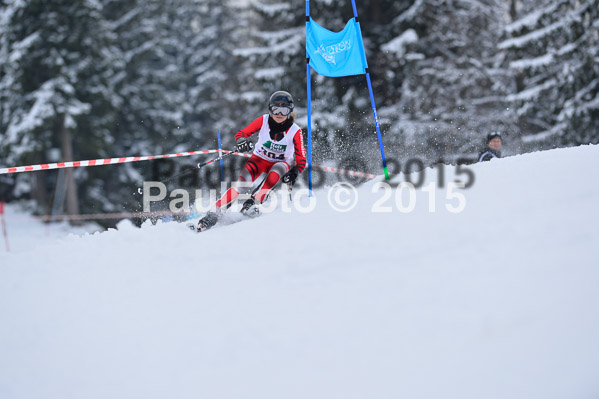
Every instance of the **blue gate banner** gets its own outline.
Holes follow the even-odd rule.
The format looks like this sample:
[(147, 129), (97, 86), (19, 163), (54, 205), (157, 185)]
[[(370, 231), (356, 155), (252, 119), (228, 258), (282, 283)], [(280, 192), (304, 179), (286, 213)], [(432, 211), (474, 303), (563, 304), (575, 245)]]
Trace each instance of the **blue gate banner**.
[(344, 29), (339, 32), (332, 32), (320, 26), (310, 18), (310, 20), (307, 24), (306, 39), (306, 48), (307, 54), (310, 60), (310, 66), (318, 73), (323, 76), (336, 77), (365, 74), (365, 68), (368, 67), (365, 59), (361, 31), (359, 25), (354, 18), (348, 21)]

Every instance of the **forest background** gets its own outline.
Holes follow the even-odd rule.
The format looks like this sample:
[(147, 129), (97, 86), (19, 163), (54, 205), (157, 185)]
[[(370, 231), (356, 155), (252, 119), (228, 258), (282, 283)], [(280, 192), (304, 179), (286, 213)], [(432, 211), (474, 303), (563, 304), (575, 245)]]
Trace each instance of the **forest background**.
[[(50, 162), (170, 153), (217, 148), (217, 129), (222, 132), (224, 149), (234, 146), (233, 134), (265, 112), (269, 95), (279, 89), (293, 93), (300, 126), (306, 127), (305, 2), (253, 0), (0, 0), (0, 168)], [(504, 155), (599, 142), (599, 0), (542, 0), (534, 2), (507, 0), (363, 0), (357, 2), (385, 149), (392, 173), (398, 171), (410, 159), (418, 159), (426, 166), (439, 162), (448, 164), (474, 160), (488, 132), (499, 131), (504, 139)], [(0, 176), (0, 196), (8, 201), (32, 198), (38, 214), (122, 212), (142, 209), (138, 189), (145, 180), (163, 180), (204, 160), (198, 157), (166, 162), (150, 162)], [(312, 73), (313, 150), (315, 163), (382, 174), (374, 123), (365, 77), (326, 78)], [(331, 31), (340, 31), (353, 14), (350, 0), (310, 1), (312, 18)], [(203, 174), (191, 172), (168, 187), (207, 188), (219, 186), (218, 167)], [(227, 179), (234, 180), (243, 161), (227, 161)]]

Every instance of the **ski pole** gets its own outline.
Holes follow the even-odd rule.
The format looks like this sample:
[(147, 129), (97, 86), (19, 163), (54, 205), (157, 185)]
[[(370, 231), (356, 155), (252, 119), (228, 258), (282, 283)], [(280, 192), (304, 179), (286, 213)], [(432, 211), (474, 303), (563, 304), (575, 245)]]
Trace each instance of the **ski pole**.
[[(234, 154), (234, 151), (222, 151), (217, 158), (207, 161), (203, 163), (198, 163), (195, 168), (188, 169), (180, 173), (174, 175), (168, 178), (161, 181), (162, 183), (167, 182), (173, 179), (181, 176), (201, 168), (208, 165), (212, 163), (223, 159), (229, 156)], [(226, 152), (223, 156), (222, 152)]]
[[(219, 153), (219, 157), (216, 158), (203, 163), (198, 163), (195, 168), (188, 169), (180, 173), (174, 175), (166, 179), (160, 181), (160, 183), (164, 183), (172, 180), (175, 178), (179, 177), (208, 165), (216, 161), (221, 160), (229, 156), (234, 154), (237, 149), (236, 147), (233, 151), (224, 150)], [(138, 187), (137, 192), (139, 195), (143, 194), (143, 191), (141, 187)], [(222, 152), (226, 152), (223, 156)]]
[(227, 153), (223, 155), (222, 154), (218, 157), (209, 161), (202, 163), (198, 164), (197, 167), (199, 169), (203, 167), (216, 161), (222, 160), (223, 159), (235, 153), (233, 152), (235, 151), (227, 151)]

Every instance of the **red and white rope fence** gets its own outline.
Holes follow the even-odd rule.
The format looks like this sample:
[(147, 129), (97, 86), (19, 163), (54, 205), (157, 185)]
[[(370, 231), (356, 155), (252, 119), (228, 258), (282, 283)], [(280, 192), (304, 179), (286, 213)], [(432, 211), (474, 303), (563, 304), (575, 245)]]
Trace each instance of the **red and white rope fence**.
[[(0, 168), (0, 174), (8, 174), (26, 172), (47, 170), (67, 168), (110, 165), (152, 160), (181, 157), (185, 157), (194, 155), (218, 153), (221, 150), (202, 150), (160, 155), (142, 156), (135, 156), (89, 160), (51, 163), (34, 165), (20, 166), (5, 168)], [(372, 179), (376, 177), (376, 175), (358, 171), (348, 170), (325, 166), (313, 165), (313, 169), (319, 169), (327, 172), (339, 174), (345, 174), (356, 177), (362, 177)], [(233, 153), (235, 155), (249, 158), (252, 155), (240, 153)], [(225, 154), (230, 151), (222, 150)]]
[(25, 172), (35, 171), (56, 169), (76, 167), (101, 166), (105, 165), (118, 164), (151, 160), (170, 158), (191, 156), (193, 155), (217, 153), (220, 151), (218, 150), (203, 150), (201, 151), (195, 151), (161, 155), (143, 156), (112, 158), (89, 160), (53, 163), (45, 164), (0, 168), (0, 174), (5, 174)]

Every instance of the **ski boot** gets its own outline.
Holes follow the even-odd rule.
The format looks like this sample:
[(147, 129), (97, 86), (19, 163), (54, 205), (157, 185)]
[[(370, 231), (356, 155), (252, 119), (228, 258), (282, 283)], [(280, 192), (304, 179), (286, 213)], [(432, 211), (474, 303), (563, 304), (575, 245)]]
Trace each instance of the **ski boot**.
[(198, 232), (202, 232), (209, 229), (215, 225), (218, 221), (218, 217), (217, 213), (213, 212), (208, 212), (203, 218), (199, 220), (196, 230)]
[(256, 217), (260, 215), (260, 211), (256, 205), (256, 200), (252, 197), (251, 197), (243, 203), (242, 207), (240, 211), (242, 214), (246, 216), (251, 218)]

